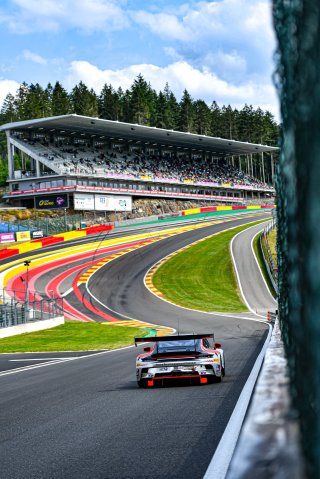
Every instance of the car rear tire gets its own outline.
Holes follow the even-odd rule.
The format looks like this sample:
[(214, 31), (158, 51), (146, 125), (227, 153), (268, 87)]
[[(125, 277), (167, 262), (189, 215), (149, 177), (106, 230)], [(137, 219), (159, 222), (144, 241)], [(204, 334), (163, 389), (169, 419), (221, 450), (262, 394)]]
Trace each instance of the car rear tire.
[(214, 376), (213, 382), (216, 383), (221, 383), (222, 381), (222, 373), (221, 376)]
[(143, 379), (139, 380), (137, 380), (137, 385), (141, 388), (146, 388), (147, 386), (147, 380)]

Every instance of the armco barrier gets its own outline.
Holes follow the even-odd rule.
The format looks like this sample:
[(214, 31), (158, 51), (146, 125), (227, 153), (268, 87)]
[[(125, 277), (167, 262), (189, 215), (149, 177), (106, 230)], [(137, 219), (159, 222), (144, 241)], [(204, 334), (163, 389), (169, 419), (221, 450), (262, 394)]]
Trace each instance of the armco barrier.
[(14, 255), (19, 254), (19, 250), (17, 249), (2, 249), (4, 250), (0, 250), (0, 259), (4, 259)]
[(101, 232), (110, 231), (114, 229), (114, 226), (112, 225), (100, 225), (91, 227), (85, 229), (87, 235)]
[(67, 241), (73, 239), (86, 236), (86, 234), (87, 234), (85, 230), (74, 230), (76, 231), (67, 232), (59, 234), (59, 238), (60, 237), (64, 240), (62, 241)]
[(232, 210), (232, 206), (217, 206), (216, 209), (217, 207), (217, 211), (227, 211)]
[(201, 209), (199, 208), (191, 208), (193, 209), (184, 210), (182, 211), (182, 215), (185, 216), (196, 214), (200, 213), (201, 211)]
[(57, 243), (65, 241), (63, 237), (53, 237), (49, 236), (51, 237), (47, 237), (40, 239), (34, 240), (30, 243), (38, 243), (42, 245), (42, 247)]
[(27, 252), (41, 248), (43, 246), (40, 244), (32, 244), (31, 242), (27, 242), (22, 244), (17, 245), (17, 249), (19, 250), (19, 254), (25, 253)]
[(114, 229), (114, 225), (96, 225), (98, 226), (89, 227), (84, 229), (67, 232), (61, 234), (33, 240), (12, 246), (0, 251), (0, 260), (14, 255), (19, 254), (38, 249), (43, 247), (81, 237), (102, 232), (110, 231)]
[(212, 212), (217, 211), (217, 207), (201, 207), (200, 209), (201, 213), (210, 212)]
[(223, 211), (244, 210), (256, 210), (262, 208), (272, 209), (275, 208), (275, 205), (248, 205), (250, 206), (242, 205), (236, 205), (234, 206), (221, 206), (207, 207), (195, 208), (181, 211), (181, 215), (184, 216), (192, 215), (196, 214), (203, 213), (218, 211)]

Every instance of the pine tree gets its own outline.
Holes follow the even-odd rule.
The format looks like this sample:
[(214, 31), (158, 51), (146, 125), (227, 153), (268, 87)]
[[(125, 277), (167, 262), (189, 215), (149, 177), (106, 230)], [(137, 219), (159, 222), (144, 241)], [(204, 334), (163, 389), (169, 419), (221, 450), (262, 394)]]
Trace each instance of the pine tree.
[(101, 92), (98, 98), (98, 113), (100, 118), (111, 120), (118, 120), (119, 112), (119, 98), (117, 93), (114, 89), (111, 84), (109, 85), (105, 84), (101, 91)]
[(44, 100), (46, 104), (46, 108), (47, 116), (52, 116), (52, 102), (53, 88), (50, 82), (49, 82), (45, 90), (45, 98)]
[(127, 89), (124, 93), (120, 87), (118, 91), (119, 100), (121, 112), (121, 116), (118, 120), (125, 122), (132, 123), (133, 121), (131, 109), (131, 91)]
[(236, 132), (237, 128), (236, 121), (236, 114), (235, 112), (229, 104), (227, 107), (223, 105), (221, 112), (221, 137), (223, 138), (232, 139), (236, 139)]
[(9, 94), (7, 94), (2, 105), (1, 111), (0, 116), (1, 114), (1, 123), (10, 123), (16, 121), (17, 119), (16, 103), (15, 98), (10, 92)]
[(216, 137), (221, 137), (221, 112), (220, 108), (216, 102), (217, 101), (213, 101), (210, 108), (211, 112), (210, 133), (211, 136)]
[(203, 135), (207, 135), (210, 134), (210, 130), (211, 124), (210, 126), (211, 114), (210, 109), (206, 103), (202, 100), (198, 100), (194, 102), (195, 118), (195, 127), (196, 133)]
[(24, 81), (19, 87), (16, 94), (15, 99), (15, 107), (17, 114), (17, 118), (20, 120), (24, 120), (28, 119), (28, 110), (27, 101), (28, 103), (29, 86)]
[(239, 114), (239, 121), (238, 125), (239, 135), (239, 140), (242, 141), (252, 142), (253, 140), (255, 126), (254, 125), (254, 111), (252, 105), (245, 105)]
[(167, 102), (164, 93), (160, 91), (157, 99), (156, 108), (156, 117), (155, 126), (159, 128), (166, 128), (166, 122)]
[(71, 112), (71, 105), (69, 96), (67, 92), (57, 80), (53, 89), (52, 94), (52, 101), (51, 103), (52, 115), (55, 116), (65, 115)]
[(27, 119), (38, 118), (43, 118), (51, 115), (51, 107), (47, 92), (37, 83), (35, 84), (31, 84), (29, 87), (26, 100), (25, 110), (25, 114)]
[(130, 116), (133, 123), (145, 125), (149, 125), (151, 116), (151, 101), (150, 88), (149, 86), (141, 74), (140, 73), (133, 83), (130, 90)]
[(181, 100), (179, 104), (180, 115), (179, 116), (179, 127), (180, 131), (187, 132), (193, 132), (194, 128), (195, 112), (192, 98), (186, 89), (185, 89)]
[(71, 93), (71, 99), (73, 110), (76, 114), (85, 116), (98, 117), (98, 105), (97, 96), (92, 88), (89, 90), (87, 86), (80, 80), (79, 84), (74, 87)]

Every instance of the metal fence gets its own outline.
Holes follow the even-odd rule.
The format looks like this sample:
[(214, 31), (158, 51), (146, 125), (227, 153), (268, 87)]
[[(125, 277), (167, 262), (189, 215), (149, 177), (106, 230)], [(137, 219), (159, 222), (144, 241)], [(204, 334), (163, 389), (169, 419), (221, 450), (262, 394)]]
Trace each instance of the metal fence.
[(26, 296), (24, 291), (8, 291), (3, 290), (0, 295), (0, 328), (4, 328), (21, 324), (37, 321), (52, 319), (63, 315), (63, 298), (42, 298), (38, 295), (33, 293), (29, 293), (29, 300), (25, 300)]
[(12, 224), (28, 230), (35, 231), (40, 230), (44, 232), (45, 236), (56, 234), (67, 231), (71, 231), (80, 228), (80, 224), (83, 220), (83, 215), (67, 215), (63, 216), (49, 218), (37, 218), (25, 220), (18, 220)]
[[(76, 230), (85, 224), (85, 225), (89, 226), (93, 224), (104, 224), (109, 221), (110, 214), (98, 215), (98, 212), (90, 212), (92, 213), (85, 212), (84, 214), (68, 215), (64, 215), (56, 217), (36, 218), (24, 220), (16, 220), (9, 223), (7, 222), (0, 222), (0, 232), (9, 233), (7, 232), (26, 231), (43, 231), (45, 236), (48, 236), (65, 232)], [(116, 212), (116, 219), (121, 219), (126, 213)], [(122, 220), (118, 223), (122, 224)]]
[[(278, 294), (278, 270), (277, 265), (274, 261), (269, 244), (268, 239), (268, 235), (276, 226), (276, 221), (272, 220), (264, 229), (262, 234), (260, 237), (260, 243), (261, 249), (269, 276), (274, 289)], [(263, 244), (265, 247), (264, 249)]]
[(278, 65), (276, 78), (280, 93), (283, 137), (277, 180), (277, 187), (279, 307), (282, 334), (285, 343), (291, 381), (291, 389), (294, 407), (300, 420), (301, 442), (305, 458), (306, 474), (309, 479), (318, 479), (320, 472), (320, 346), (320, 223), (319, 219), (320, 203), (319, 187), (320, 171), (319, 157), (320, 153), (320, 93), (319, 86), (320, 68), (319, 55), (320, 33), (319, 25), (320, 13), (320, 3), (309, 0), (297, 0), (293, 1), (273, 0), (274, 23), (279, 47), (277, 58)]

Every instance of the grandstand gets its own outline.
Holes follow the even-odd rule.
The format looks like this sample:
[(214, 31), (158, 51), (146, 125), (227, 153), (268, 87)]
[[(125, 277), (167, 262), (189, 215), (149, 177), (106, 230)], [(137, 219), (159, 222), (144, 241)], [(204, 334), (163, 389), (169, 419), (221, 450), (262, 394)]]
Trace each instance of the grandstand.
[[(6, 132), (8, 150), (9, 190), (3, 197), (14, 206), (45, 208), (68, 208), (107, 211), (117, 210), (130, 211), (133, 198), (161, 198), (238, 203), (256, 200), (260, 202), (274, 195), (273, 181), (275, 156), (279, 149), (274, 147), (205, 136), (70, 114), (62, 116), (37, 119), (5, 124), (0, 129)], [(14, 158), (16, 153), (20, 155), (22, 167), (16, 170)]]

